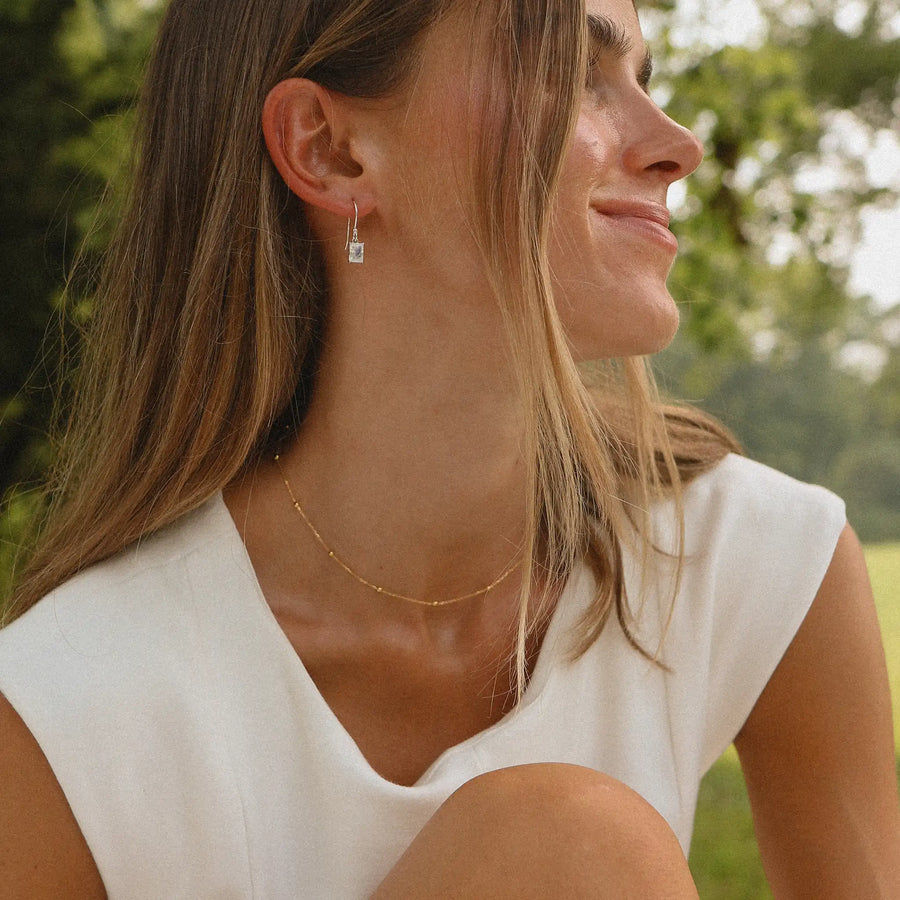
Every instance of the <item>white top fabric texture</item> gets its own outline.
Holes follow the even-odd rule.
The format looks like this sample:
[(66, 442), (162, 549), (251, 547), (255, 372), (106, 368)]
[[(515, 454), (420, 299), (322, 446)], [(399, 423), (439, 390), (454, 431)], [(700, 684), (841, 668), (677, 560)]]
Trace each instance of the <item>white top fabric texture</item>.
[[(0, 633), (0, 688), (34, 734), (60, 782), (112, 898), (304, 898), (339, 900), (368, 897), (441, 802), (464, 782), (486, 771), (527, 762), (571, 762), (605, 772), (638, 790), (668, 820), (687, 852), (700, 778), (738, 733), (814, 599), (845, 521), (843, 503), (834, 495), (733, 455), (691, 484), (686, 491), (687, 560), (661, 656), (669, 670), (650, 664), (628, 645), (614, 620), (580, 660), (569, 660), (570, 630), (592, 596), (592, 577), (584, 565), (573, 574), (554, 613), (520, 710), (442, 754), (413, 787), (392, 784), (375, 773), (321, 696), (264, 600), (245, 549), (220, 495), (150, 539), (74, 577)], [(639, 637), (653, 650), (668, 613), (672, 563), (659, 553), (651, 557), (650, 577), (642, 584), (640, 561), (626, 554), (628, 596), (640, 611)], [(659, 544), (672, 547), (671, 509), (664, 503), (654, 511)]]

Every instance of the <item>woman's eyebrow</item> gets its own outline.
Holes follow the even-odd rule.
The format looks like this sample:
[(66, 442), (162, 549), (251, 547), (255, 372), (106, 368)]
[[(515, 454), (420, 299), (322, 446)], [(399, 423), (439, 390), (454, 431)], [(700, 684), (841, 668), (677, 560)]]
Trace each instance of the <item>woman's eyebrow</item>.
[(606, 16), (588, 14), (587, 21), (591, 56), (604, 52), (609, 53), (619, 58), (626, 56), (632, 50), (632, 43), (624, 28)]
[[(587, 19), (590, 58), (594, 60), (602, 53), (612, 54), (615, 58), (620, 59), (628, 55), (632, 51), (633, 43), (623, 27), (606, 16), (588, 14)], [(651, 79), (653, 68), (653, 62), (651, 52), (646, 49), (638, 75), (638, 81), (641, 87), (646, 90)]]

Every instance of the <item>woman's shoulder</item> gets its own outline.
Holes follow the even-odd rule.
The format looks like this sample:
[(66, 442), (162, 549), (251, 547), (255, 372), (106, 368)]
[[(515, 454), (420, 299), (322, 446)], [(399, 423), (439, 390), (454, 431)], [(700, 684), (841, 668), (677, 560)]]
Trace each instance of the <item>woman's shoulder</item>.
[[(842, 500), (826, 489), (800, 481), (770, 467), (738, 455), (730, 455), (686, 486), (684, 496), (684, 555), (678, 592), (662, 654), (679, 681), (683, 705), (701, 704), (705, 721), (696, 729), (702, 773), (733, 740), (797, 632), (819, 590), (847, 521)], [(672, 548), (677, 550), (677, 528), (670, 514), (661, 518)]]
[(762, 624), (775, 618), (798, 625), (819, 587), (847, 522), (843, 500), (825, 488), (802, 482), (768, 466), (732, 453), (684, 487), (683, 532), (669, 503), (654, 516), (655, 545), (671, 552), (673, 561), (683, 549), (681, 579), (685, 601), (694, 616), (704, 618), (712, 627), (730, 631), (746, 617)]
[(844, 502), (827, 488), (801, 481), (773, 468), (744, 456), (732, 453), (685, 486), (684, 499), (685, 524), (688, 533), (719, 531), (739, 531), (747, 538), (797, 534), (822, 534), (830, 539), (832, 549), (846, 521)]
[(0, 632), (0, 690), (44, 748), (55, 752), (54, 768), (67, 758), (71, 742), (88, 731), (122, 737), (134, 710), (144, 708), (151, 697), (153, 710), (174, 710), (204, 691), (196, 676), (205, 671), (209, 644), (214, 640), (219, 620), (211, 611), (228, 615), (227, 586), (241, 587), (222, 555), (229, 552), (228, 512), (219, 496), (120, 554), (88, 568), (54, 590)]
[[(64, 647), (93, 655), (136, 628), (138, 622), (147, 628), (154, 622), (162, 628), (167, 620), (179, 616), (179, 608), (188, 606), (197, 581), (193, 573), (199, 566), (215, 569), (224, 554), (233, 554), (234, 527), (219, 493), (167, 526), (126, 548), (114, 556), (88, 567), (57, 587), (22, 615), (0, 631), (0, 655), (9, 659), (17, 655), (54, 654), (54, 647)], [(5, 668), (0, 660), (0, 673)]]
[(137, 541), (113, 556), (85, 568), (58, 586), (30, 610), (2, 631), (0, 635), (51, 601), (54, 606), (97, 603), (132, 589), (155, 593), (162, 587), (168, 587), (187, 559), (193, 555), (220, 546), (223, 538), (228, 536), (229, 518), (221, 496), (218, 492), (200, 506), (160, 530)]
[(801, 605), (813, 597), (831, 559), (840, 536), (847, 523), (844, 502), (827, 488), (800, 481), (768, 466), (736, 454), (729, 454), (684, 486), (681, 519), (671, 498), (653, 509), (649, 545), (664, 552), (651, 555), (660, 573), (669, 571), (679, 559), (683, 561), (679, 576), (694, 609), (706, 606), (710, 616), (734, 603), (758, 609), (761, 596), (799, 597)]
[[(222, 785), (215, 774), (220, 745), (214, 738), (197, 750), (197, 736), (218, 734), (219, 672), (238, 681), (244, 672), (242, 631), (219, 652), (228, 612), (244, 611), (240, 601), (252, 595), (252, 581), (240, 579), (242, 544), (220, 494), (201, 506), (112, 558), (89, 567), (50, 593), (0, 632), (0, 734), (15, 729), (23, 763), (11, 784), (34, 794), (30, 802), (45, 825), (51, 850), (40, 843), (42, 855), (65, 852), (73, 862), (64, 868), (79, 896), (93, 896), (87, 886), (98, 882), (79, 826), (91, 848), (115, 863), (123, 846), (140, 847), (128, 835), (138, 835), (147, 822), (173, 816), (173, 808), (189, 820), (201, 805), (198, 795), (184, 794), (179, 777), (196, 778), (198, 770), (213, 788)], [(149, 865), (139, 874), (129, 858), (125, 873), (109, 870), (131, 885), (147, 883)], [(0, 803), (0, 825), (19, 815), (19, 806)], [(121, 786), (138, 783), (149, 786), (136, 805), (134, 792)], [(183, 842), (175, 841), (160, 847), (178, 857)], [(208, 792), (202, 795), (206, 810), (217, 801)], [(61, 896), (60, 892), (40, 894), (23, 890), (23, 896)], [(184, 878), (180, 863), (168, 869)], [(10, 756), (0, 753), (0, 769)]]

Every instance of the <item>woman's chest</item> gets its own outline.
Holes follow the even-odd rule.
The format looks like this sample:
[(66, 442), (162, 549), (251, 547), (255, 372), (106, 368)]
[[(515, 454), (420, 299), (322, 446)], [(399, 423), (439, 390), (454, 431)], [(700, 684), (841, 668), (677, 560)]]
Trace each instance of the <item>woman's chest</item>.
[(373, 770), (386, 780), (403, 785), (413, 785), (442, 753), (493, 726), (511, 710), (515, 702), (514, 642), (488, 647), (478, 644), (442, 650), (413, 642), (404, 644), (331, 640), (326, 635), (286, 622), (281, 625), (310, 678), (339, 725), (349, 735)]

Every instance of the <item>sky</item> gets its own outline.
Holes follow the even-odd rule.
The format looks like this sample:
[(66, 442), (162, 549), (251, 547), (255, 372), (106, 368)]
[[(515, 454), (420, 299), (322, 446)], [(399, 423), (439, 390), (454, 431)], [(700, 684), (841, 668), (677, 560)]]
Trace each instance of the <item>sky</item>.
[(880, 306), (887, 307), (900, 302), (900, 208), (896, 206), (890, 211), (871, 210), (863, 216), (864, 227), (863, 238), (854, 255), (851, 270), (851, 287), (855, 292), (872, 294)]

